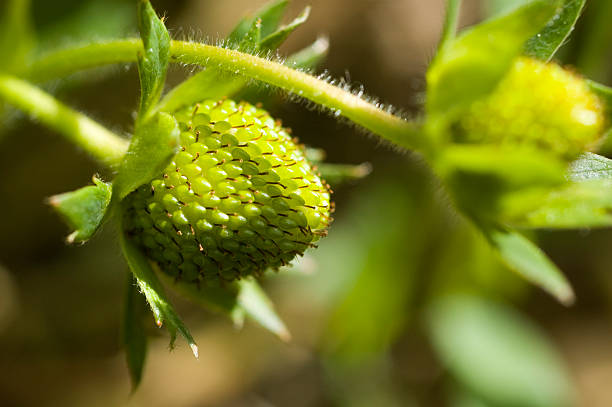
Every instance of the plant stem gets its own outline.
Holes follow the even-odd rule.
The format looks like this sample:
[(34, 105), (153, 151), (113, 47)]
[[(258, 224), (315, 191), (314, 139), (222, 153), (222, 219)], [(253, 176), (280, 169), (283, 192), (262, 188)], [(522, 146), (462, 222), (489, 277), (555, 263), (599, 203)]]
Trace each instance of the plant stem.
[[(399, 146), (410, 149), (423, 149), (428, 147), (428, 140), (417, 124), (402, 119), (389, 113), (380, 107), (364, 100), (360, 97), (303, 72), (294, 70), (280, 63), (237, 51), (198, 43), (179, 41), (171, 41), (171, 62), (208, 66), (213, 65), (219, 69), (238, 74), (273, 85), (330, 109), (336, 115), (343, 116)], [(142, 44), (138, 38), (101, 43), (96, 43), (55, 52), (35, 62), (29, 74), (31, 80), (42, 81), (70, 74), (79, 70), (107, 64), (136, 61), (138, 52), (142, 52)]]
[(38, 120), (61, 134), (73, 143), (79, 146), (104, 163), (110, 165), (117, 165), (127, 150), (128, 142), (81, 113), (75, 111), (60, 102), (50, 95), (27, 82), (9, 75), (0, 75), (0, 98), (29, 114), (33, 118)]

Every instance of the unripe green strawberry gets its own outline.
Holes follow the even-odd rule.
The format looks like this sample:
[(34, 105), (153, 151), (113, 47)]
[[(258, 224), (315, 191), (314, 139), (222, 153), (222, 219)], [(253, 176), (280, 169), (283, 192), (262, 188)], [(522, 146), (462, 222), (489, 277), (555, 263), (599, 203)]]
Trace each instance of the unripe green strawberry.
[(590, 91), (584, 79), (558, 65), (527, 58), (519, 58), (506, 76), (489, 96), (475, 103), (460, 122), (457, 141), (471, 143), (488, 143), (502, 145), (526, 147), (545, 150), (565, 159), (573, 159), (579, 154), (594, 147), (602, 134), (605, 123), (603, 105), (596, 95)]
[(281, 126), (265, 111), (245, 102), (208, 100), (176, 112), (175, 116), (181, 128), (181, 148), (160, 177), (130, 194), (124, 201), (124, 226), (128, 234), (164, 272), (183, 281), (212, 285), (251, 275), (258, 275), (269, 268), (276, 269), (300, 255), (324, 234), (330, 221), (330, 192), (327, 186), (314, 172), (301, 149)]

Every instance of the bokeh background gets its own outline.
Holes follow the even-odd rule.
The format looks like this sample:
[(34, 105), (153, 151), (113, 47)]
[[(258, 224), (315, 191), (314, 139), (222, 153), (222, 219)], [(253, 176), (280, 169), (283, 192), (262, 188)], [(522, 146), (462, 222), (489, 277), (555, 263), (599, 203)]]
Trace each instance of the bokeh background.
[[(612, 233), (608, 229), (537, 233), (534, 237), (569, 277), (579, 297), (574, 307), (564, 308), (539, 290), (529, 287), (501, 265), (479, 235), (453, 209), (435, 177), (416, 154), (398, 152), (345, 124), (263, 88), (269, 109), (306, 144), (325, 149), (329, 163), (372, 163), (373, 173), (364, 180), (335, 186), (336, 218), (329, 235), (292, 270), (269, 276), (263, 282), (294, 337), (286, 344), (251, 323), (238, 332), (229, 321), (177, 298), (173, 298), (200, 347), (200, 360), (193, 359), (187, 346), (179, 338), (175, 351), (169, 352), (167, 334), (150, 324), (149, 356), (141, 388), (131, 397), (129, 378), (119, 340), (126, 269), (111, 225), (81, 248), (63, 244), (68, 230), (44, 202), (45, 197), (84, 186), (99, 169), (87, 156), (44, 128), (13, 114), (0, 135), (0, 397), (0, 406), (304, 406), (612, 406)], [(286, 55), (326, 34), (331, 45), (324, 69), (412, 115), (417, 115), (424, 96), (424, 75), (439, 36), (443, 14), (443, 0), (312, 0), (312, 17), (280, 49)], [(80, 41), (136, 35), (134, 0), (32, 0), (40, 52)], [(125, 65), (100, 70), (44, 85), (63, 100), (120, 132), (128, 135), (138, 99), (138, 80), (135, 66)], [(222, 38), (242, 16), (265, 3), (260, 0), (153, 0), (175, 37), (212, 41)], [(588, 77), (612, 84), (612, 1), (590, 0), (572, 38), (558, 57)], [(504, 4), (504, 0), (465, 0), (461, 26), (474, 24)], [(175, 84), (185, 76), (185, 68), (173, 67), (168, 81)], [(286, 19), (295, 16), (308, 2), (293, 0)]]

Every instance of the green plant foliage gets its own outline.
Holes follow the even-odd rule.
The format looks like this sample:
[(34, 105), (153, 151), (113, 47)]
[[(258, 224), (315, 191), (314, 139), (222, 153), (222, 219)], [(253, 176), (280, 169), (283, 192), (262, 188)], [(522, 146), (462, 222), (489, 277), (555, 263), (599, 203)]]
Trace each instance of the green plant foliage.
[(74, 231), (67, 238), (68, 243), (80, 243), (89, 240), (98, 229), (104, 220), (111, 200), (112, 192), (112, 185), (102, 181), (94, 176), (93, 181), (95, 185), (84, 187), (75, 191), (65, 193), (53, 196), (48, 201), (51, 205)]
[(119, 199), (123, 199), (131, 192), (161, 173), (176, 153), (179, 143), (180, 131), (176, 119), (171, 115), (161, 112), (136, 127), (136, 132), (132, 138), (126, 155), (121, 165), (113, 186), (114, 193)]
[(488, 405), (533, 407), (568, 406), (573, 405), (573, 391), (568, 375), (558, 355), (549, 341), (528, 321), (510, 307), (474, 296), (460, 295), (453, 295), (438, 299), (430, 305), (427, 320), (431, 339), (437, 354), (453, 376)]
[[(156, 325), (160, 327), (165, 324), (171, 336), (171, 341), (170, 346), (173, 347), (177, 331), (183, 336), (188, 343), (196, 357), (198, 356), (198, 349), (193, 338), (167, 298), (162, 286), (149, 262), (142, 252), (136, 247), (122, 234), (120, 240), (122, 250), (130, 269), (134, 276), (142, 294), (146, 297), (154, 316)], [(131, 338), (125, 338), (125, 342), (132, 342)]]
[(141, 95), (139, 111), (139, 121), (141, 122), (148, 117), (149, 113), (160, 97), (162, 93), (165, 81), (166, 73), (170, 55), (170, 38), (163, 21), (158, 18), (149, 1), (150, 0), (138, 0), (138, 24), (141, 37), (143, 42), (144, 54), (139, 55), (138, 64), (141, 87)]
[(239, 288), (239, 293), (237, 299), (245, 314), (276, 335), (284, 341), (288, 341), (291, 337), (287, 328), (274, 309), (273, 303), (267, 296), (254, 278), (247, 278), (238, 282)]
[(4, 3), (4, 13), (0, 19), (0, 56), (0, 72), (19, 73), (29, 64), (29, 58), (35, 45), (35, 38), (30, 19), (30, 0), (9, 0)]
[(309, 16), (310, 12), (310, 7), (306, 7), (301, 14), (288, 24), (281, 27), (276, 31), (267, 36), (262, 36), (259, 46), (262, 50), (273, 50), (279, 47), (287, 38), (292, 32), (304, 23), (305, 23)]
[(612, 179), (612, 159), (592, 153), (585, 153), (577, 160), (572, 163), (569, 172), (570, 179), (577, 181), (595, 179), (602, 179), (607, 180)]
[(532, 283), (540, 287), (555, 297), (561, 302), (566, 305), (571, 305), (575, 297), (572, 289), (568, 281), (559, 270), (534, 243), (518, 232), (500, 228), (486, 228), (485, 233), (490, 242), (498, 251), (501, 257), (510, 268)]
[(529, 39), (525, 45), (525, 54), (532, 57), (547, 61), (551, 59), (557, 51), (565, 42), (573, 30), (576, 23), (586, 3), (586, 0), (563, 0), (562, 4), (559, 10), (539, 33)]
[(491, 92), (510, 67), (514, 60), (522, 51), (524, 44), (532, 35), (536, 34), (553, 15), (556, 10), (556, 2), (540, 0), (531, 2), (506, 15), (492, 19), (463, 32), (437, 55), (427, 73), (428, 92), (427, 97), (427, 112), (432, 115), (444, 115), (457, 114), (473, 102)]

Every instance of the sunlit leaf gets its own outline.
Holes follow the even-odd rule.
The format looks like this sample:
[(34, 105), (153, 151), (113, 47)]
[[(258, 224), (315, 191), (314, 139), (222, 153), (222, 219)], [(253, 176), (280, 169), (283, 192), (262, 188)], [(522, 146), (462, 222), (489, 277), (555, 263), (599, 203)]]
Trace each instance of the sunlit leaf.
[(308, 19), (310, 11), (310, 7), (306, 7), (298, 17), (288, 24), (279, 28), (278, 30), (267, 36), (263, 37), (259, 44), (259, 48), (263, 50), (273, 50), (280, 46), (293, 31), (304, 23)]
[(541, 288), (556, 298), (562, 303), (566, 305), (573, 303), (575, 297), (571, 286), (566, 278), (553, 262), (533, 243), (523, 235), (516, 231), (498, 228), (489, 228), (484, 231), (494, 248), (495, 247), (506, 264), (514, 271), (527, 280)]
[(296, 69), (315, 69), (326, 57), (329, 50), (329, 41), (327, 37), (320, 37), (310, 45), (300, 50), (289, 56), (285, 62), (286, 65)]
[(126, 353), (126, 359), (130, 375), (132, 387), (132, 391), (136, 390), (141, 382), (143, 370), (147, 352), (147, 343), (145, 331), (141, 318), (145, 309), (143, 305), (143, 299), (139, 293), (137, 287), (137, 281), (130, 272), (127, 277), (125, 305), (123, 321), (122, 338), (123, 345)]
[(265, 4), (253, 17), (245, 18), (240, 21), (227, 38), (230, 43), (237, 44), (242, 40), (252, 26), (253, 22), (260, 19), (261, 31), (261, 35), (264, 37), (269, 35), (277, 29), (285, 10), (288, 4), (288, 0), (276, 0)]
[(489, 405), (502, 406), (543, 407), (561, 407), (573, 405), (573, 391), (570, 379), (559, 355), (550, 341), (529, 321), (508, 306), (475, 297), (464, 295), (453, 295), (439, 299), (429, 306), (427, 317), (428, 326), (434, 349), (445, 366), (455, 378)]
[(163, 90), (170, 53), (170, 38), (163, 21), (158, 18), (149, 1), (150, 0), (139, 0), (138, 5), (138, 23), (141, 37), (143, 42), (144, 54), (138, 56), (138, 66), (141, 88), (141, 95), (139, 111), (139, 121), (145, 120), (152, 108), (158, 101)]
[(74, 191), (61, 194), (50, 197), (48, 201), (53, 208), (62, 216), (66, 222), (74, 231), (67, 238), (68, 243), (83, 242), (91, 238), (103, 222), (112, 196), (112, 185), (105, 183), (96, 177), (92, 177), (95, 185), (84, 187)]
[(280, 338), (285, 341), (289, 340), (291, 336), (288, 330), (283, 322), (277, 314), (271, 301), (263, 290), (255, 280), (251, 278), (246, 278), (238, 282), (239, 288), (238, 301), (240, 305), (244, 310), (246, 314), (268, 330), (274, 333)]
[(603, 156), (592, 153), (585, 153), (572, 163), (570, 167), (569, 174), (570, 178), (576, 181), (579, 181), (593, 179), (599, 179), (612, 180), (612, 160)]
[(175, 118), (169, 114), (160, 112), (145, 122), (138, 124), (116, 178), (114, 182), (113, 190), (118, 199), (122, 199), (138, 187), (148, 182), (162, 172), (176, 152), (179, 144), (178, 138), (180, 133), (178, 125)]
[(547, 61), (551, 59), (557, 51), (564, 43), (571, 33), (585, 5), (586, 0), (564, 0), (559, 10), (540, 32), (528, 40), (525, 46), (525, 54), (532, 57)]
[(123, 253), (128, 265), (136, 280), (141, 292), (146, 298), (150, 306), (154, 316), (156, 324), (160, 327), (165, 324), (171, 336), (171, 347), (173, 346), (177, 331), (185, 338), (196, 358), (198, 357), (198, 349), (196, 344), (190, 333), (168, 300), (161, 284), (144, 254), (121, 232), (120, 241)]
[(471, 103), (491, 92), (511, 66), (515, 58), (522, 52), (524, 44), (532, 35), (536, 34), (553, 15), (556, 10), (556, 2), (544, 0), (536, 0), (521, 7), (509, 14), (489, 20), (463, 32), (437, 55), (427, 74), (428, 91), (427, 98), (427, 111), (432, 114), (445, 114), (455, 113)]

